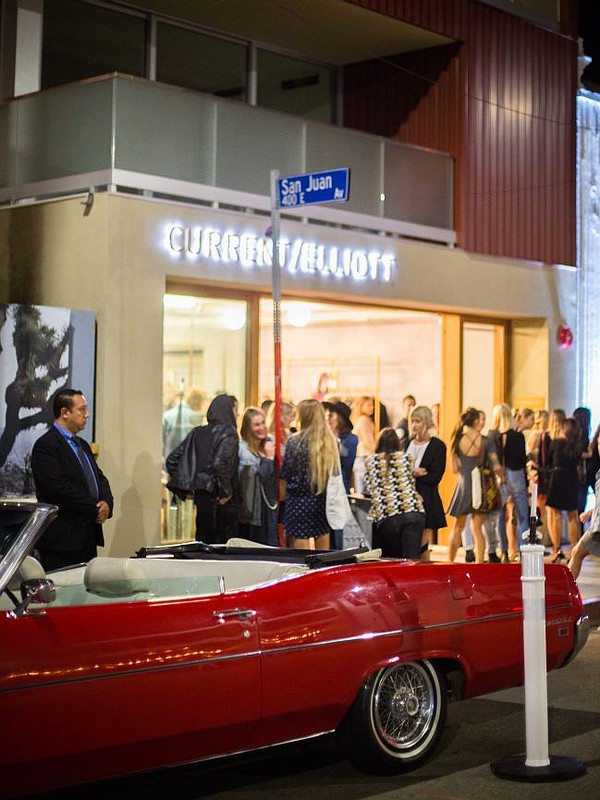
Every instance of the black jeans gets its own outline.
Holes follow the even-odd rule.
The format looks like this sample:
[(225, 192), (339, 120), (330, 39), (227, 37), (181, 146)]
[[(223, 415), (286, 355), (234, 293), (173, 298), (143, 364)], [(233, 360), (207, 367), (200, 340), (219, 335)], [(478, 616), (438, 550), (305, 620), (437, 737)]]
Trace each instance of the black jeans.
[(196, 507), (196, 540), (211, 544), (225, 543), (230, 538), (238, 536), (238, 519), (239, 509), (237, 500), (233, 497), (224, 505), (220, 505), (211, 494), (196, 492), (194, 499)]
[(407, 512), (386, 518), (373, 526), (373, 548), (382, 548), (382, 555), (386, 557), (420, 560), (422, 535), (425, 527), (425, 514), (420, 512)]

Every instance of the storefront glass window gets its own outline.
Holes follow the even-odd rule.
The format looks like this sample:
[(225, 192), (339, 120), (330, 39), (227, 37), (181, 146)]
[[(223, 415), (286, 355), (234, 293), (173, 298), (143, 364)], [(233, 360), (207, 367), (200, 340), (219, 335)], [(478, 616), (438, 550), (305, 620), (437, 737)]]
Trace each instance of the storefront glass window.
[(146, 52), (146, 22), (143, 17), (110, 10), (104, 7), (82, 3), (77, 0), (53, 0), (44, 4), (44, 14), (42, 56), (42, 89), (116, 71), (136, 76), (144, 76)]
[(335, 122), (335, 70), (324, 66), (259, 49), (257, 60), (257, 104), (262, 107), (293, 114), (328, 124)]
[[(243, 301), (173, 294), (167, 294), (164, 298), (163, 362), (163, 451), (165, 458), (195, 426), (206, 422), (206, 411), (211, 400), (219, 393), (234, 395), (238, 400), (240, 410), (246, 403), (247, 302)], [(163, 496), (161, 529), (163, 541), (194, 539), (194, 503), (178, 501), (163, 487)]]
[[(362, 396), (373, 396), (381, 402), (378, 426), (397, 425), (402, 417), (402, 398), (409, 393), (415, 395), (417, 403), (430, 406), (440, 401), (441, 389), (441, 320), (437, 314), (379, 307), (320, 303), (288, 300), (282, 303), (282, 399), (296, 403), (311, 396), (323, 400), (338, 398), (351, 405)], [(274, 399), (272, 301), (265, 299), (260, 304), (259, 400)]]
[(223, 97), (246, 101), (247, 93), (246, 80), (247, 48), (241, 44), (201, 34), (191, 30), (164, 23), (157, 23), (157, 53), (156, 76), (158, 81), (177, 85)]

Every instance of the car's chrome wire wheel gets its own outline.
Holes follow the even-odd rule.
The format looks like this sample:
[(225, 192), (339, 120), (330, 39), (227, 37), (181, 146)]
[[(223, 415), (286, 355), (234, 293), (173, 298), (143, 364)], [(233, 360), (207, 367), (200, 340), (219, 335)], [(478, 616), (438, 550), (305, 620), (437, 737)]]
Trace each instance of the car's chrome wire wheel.
[(372, 694), (371, 711), (371, 720), (374, 732), (384, 747), (390, 752), (399, 756), (408, 751), (414, 754), (427, 745), (436, 730), (437, 719), (440, 713), (438, 700), (440, 688), (435, 671), (428, 669), (429, 664), (413, 663), (395, 665), (382, 670), (378, 677)]

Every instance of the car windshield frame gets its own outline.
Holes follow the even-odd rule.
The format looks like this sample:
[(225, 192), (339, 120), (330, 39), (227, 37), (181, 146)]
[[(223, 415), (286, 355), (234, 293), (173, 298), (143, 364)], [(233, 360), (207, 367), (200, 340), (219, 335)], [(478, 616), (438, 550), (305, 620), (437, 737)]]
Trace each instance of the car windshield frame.
[[(0, 500), (0, 594), (4, 591), (24, 558), (32, 552), (36, 543), (46, 528), (56, 516), (58, 510), (56, 506), (26, 501)], [(6, 523), (5, 519), (12, 515), (15, 521)], [(20, 515), (25, 515), (21, 525), (17, 527)], [(14, 526), (14, 531), (9, 529)]]

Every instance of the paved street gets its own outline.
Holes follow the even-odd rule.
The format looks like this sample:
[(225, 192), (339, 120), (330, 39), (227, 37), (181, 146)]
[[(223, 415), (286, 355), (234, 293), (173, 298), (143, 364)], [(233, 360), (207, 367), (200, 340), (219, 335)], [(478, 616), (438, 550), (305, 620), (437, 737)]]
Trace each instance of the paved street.
[(567, 783), (522, 783), (502, 780), (493, 775), (490, 762), (523, 752), (525, 748), (523, 689), (513, 689), (450, 706), (447, 727), (440, 750), (434, 759), (417, 771), (395, 778), (369, 776), (356, 771), (341, 756), (332, 738), (274, 750), (266, 757), (243, 761), (230, 760), (217, 767), (205, 765), (163, 772), (151, 777), (115, 781), (83, 793), (81, 789), (49, 795), (47, 800), (74, 800), (83, 796), (88, 800), (140, 800), (162, 796), (177, 800), (200, 800), (207, 797), (216, 800), (305, 800), (308, 795), (314, 800), (366, 800), (370, 798), (409, 800), (554, 800), (558, 797), (597, 800), (600, 789), (600, 694), (597, 690), (600, 658), (600, 632), (596, 629), (578, 660), (563, 670), (548, 675), (550, 754), (577, 758), (586, 764), (587, 774)]

